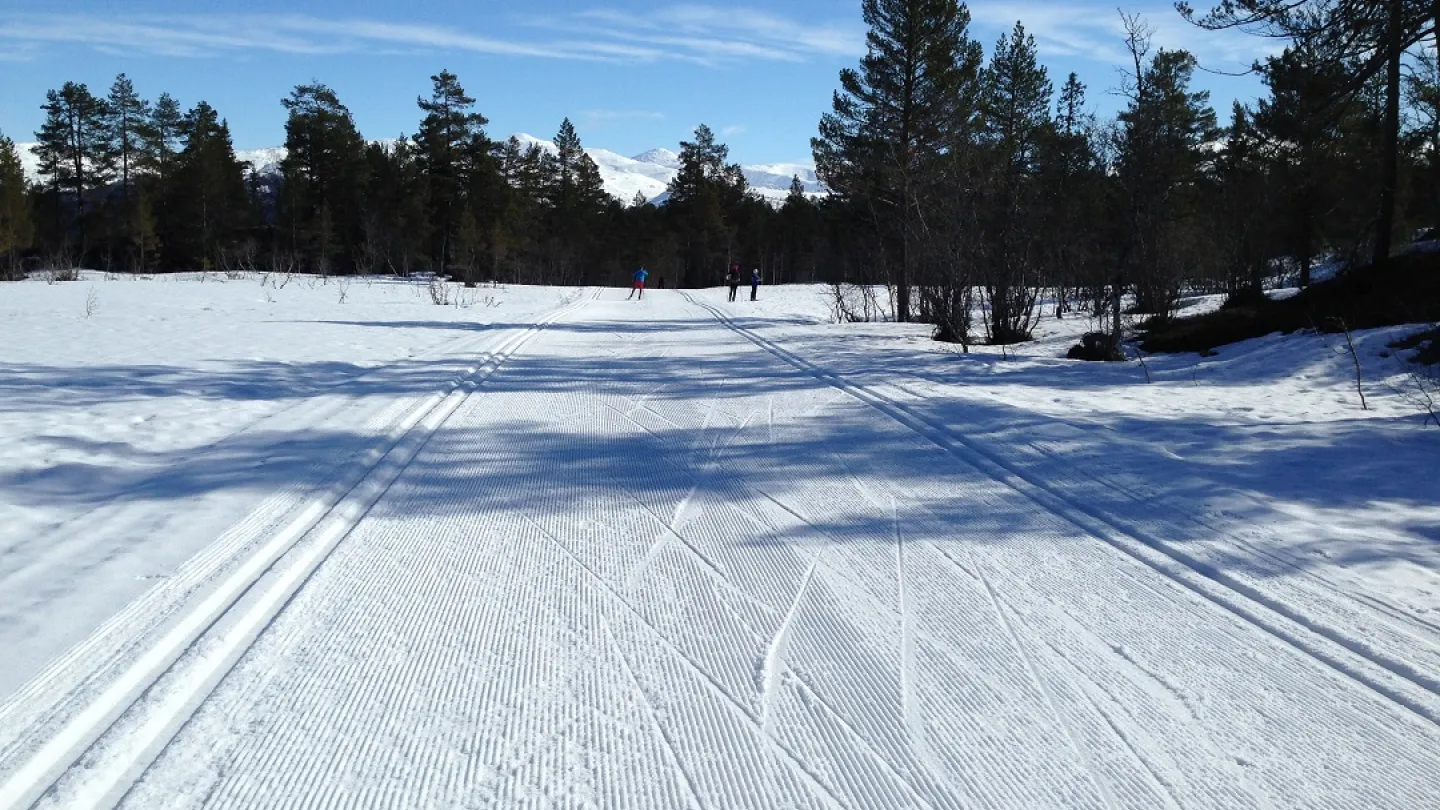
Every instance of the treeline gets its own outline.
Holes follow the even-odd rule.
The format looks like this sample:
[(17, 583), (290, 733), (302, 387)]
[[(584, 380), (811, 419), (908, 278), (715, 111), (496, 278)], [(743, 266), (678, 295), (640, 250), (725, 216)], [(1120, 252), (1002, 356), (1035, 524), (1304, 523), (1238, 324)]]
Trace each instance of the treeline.
[(1287, 43), (1281, 52), (1254, 65), (1266, 94), (1219, 117), (1192, 82), (1198, 62), (1190, 52), (1155, 47), (1144, 20), (1124, 16), (1123, 108), (1110, 120), (1092, 114), (1085, 84), (1073, 73), (1057, 84), (1040, 63), (1036, 43), (1020, 23), (986, 55), (969, 33), (970, 13), (957, 0), (862, 0), (868, 51), (856, 68), (847, 70), (812, 143), (819, 176), (833, 194), (816, 202), (797, 183), (778, 209), (757, 198), (708, 127), (680, 146), (682, 166), (661, 206), (611, 199), (568, 120), (556, 135), (557, 152), (487, 137), (485, 119), (452, 73), (435, 75), (414, 136), (367, 143), (333, 90), (320, 84), (299, 85), (285, 101), (287, 156), (274, 178), (236, 161), (225, 121), (203, 102), (187, 111), (167, 95), (146, 103), (122, 76), (103, 99), (74, 83), (48, 94), (40, 142), (42, 184), (26, 189), (12, 147), (0, 140), (0, 258), (14, 269), (22, 258), (134, 271), (245, 267), (330, 273), (437, 272), (463, 279), (565, 284), (617, 282), (639, 264), (679, 286), (714, 285), (732, 262), (762, 269), (768, 282), (829, 281), (888, 285), (893, 318), (933, 322), (941, 339), (1006, 343), (1029, 339), (1045, 296), (1060, 302), (1053, 312), (1084, 309), (1118, 339), (1126, 309), (1165, 316), (1188, 288), (1228, 292), (1237, 302), (1259, 295), (1264, 279), (1284, 271), (1305, 285), (1321, 259), (1383, 262), (1398, 241), (1440, 224), (1440, 68), (1434, 47), (1440, 5), (1416, 0), (1229, 0), (1205, 15), (1179, 7), (1199, 28), (1240, 28)]
[(317, 83), (298, 86), (281, 102), (287, 112), (284, 158), (276, 175), (237, 160), (227, 122), (205, 101), (186, 111), (167, 93), (147, 102), (122, 74), (103, 98), (73, 81), (46, 96), (44, 125), (37, 133), (40, 183), (27, 187), (13, 141), (0, 136), (0, 263), (12, 278), (36, 267), (92, 267), (115, 271), (247, 270), (347, 274), (435, 272), (466, 281), (564, 284), (619, 282), (640, 264), (675, 285), (715, 285), (731, 262), (761, 268), (768, 282), (816, 280), (822, 215), (796, 178), (786, 202), (777, 208), (748, 191), (745, 178), (707, 126), (681, 145), (681, 167), (663, 206), (648, 205), (642, 196), (623, 204), (605, 191), (598, 166), (585, 152), (571, 121), (561, 122), (552, 151), (535, 144), (490, 139), (486, 120), (452, 72), (432, 76), (431, 95), (417, 99), (420, 119), (415, 135), (384, 142), (366, 142), (335, 90)]
[(1124, 16), (1124, 107), (1113, 121), (1088, 115), (1083, 83), (1072, 73), (1057, 88), (1038, 61), (1036, 43), (1020, 23), (995, 45), (987, 62), (968, 32), (969, 11), (954, 0), (863, 0), (868, 50), (857, 69), (847, 70), (813, 145), (820, 177), (863, 225), (863, 256), (891, 286), (896, 318), (932, 321), (940, 338), (1007, 343), (1030, 338), (1042, 289), (1101, 318), (1113, 340), (1119, 339), (1123, 305), (1140, 313), (1168, 315), (1187, 287), (1229, 292), (1236, 299), (1259, 295), (1263, 278), (1284, 271), (1306, 284), (1320, 256), (1384, 262), (1396, 240), (1440, 224), (1440, 74), (1433, 45), (1440, 5), (1412, 0), (1373, 0), (1365, 3), (1298, 0), (1230, 0), (1204, 16), (1181, 4), (1178, 11), (1204, 29), (1241, 29), (1289, 43), (1282, 52), (1254, 66), (1269, 92), (1253, 106), (1235, 105), (1222, 128), (1206, 94), (1191, 87), (1197, 62), (1192, 53), (1153, 47), (1150, 28), (1138, 17)]

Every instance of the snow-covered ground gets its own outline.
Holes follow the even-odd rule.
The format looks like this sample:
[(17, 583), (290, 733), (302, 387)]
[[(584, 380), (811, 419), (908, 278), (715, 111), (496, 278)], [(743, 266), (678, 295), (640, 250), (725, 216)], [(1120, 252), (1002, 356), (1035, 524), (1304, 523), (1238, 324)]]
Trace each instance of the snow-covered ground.
[(1279, 335), (1196, 356), (1106, 366), (1057, 360), (1087, 323), (1047, 318), (1035, 344), (967, 353), (926, 340), (924, 326), (832, 323), (821, 287), (762, 288), (760, 302), (725, 303), (722, 290), (651, 292), (635, 303), (622, 290), (482, 289), (445, 308), (412, 282), (312, 281), (88, 278), (78, 283), (4, 285), (0, 297), (0, 807), (565, 807), (1428, 808), (1440, 805), (1440, 429), (1424, 427), (1387, 329), (1357, 334), (1369, 410), (1360, 410), (1351, 359), (1332, 338)]

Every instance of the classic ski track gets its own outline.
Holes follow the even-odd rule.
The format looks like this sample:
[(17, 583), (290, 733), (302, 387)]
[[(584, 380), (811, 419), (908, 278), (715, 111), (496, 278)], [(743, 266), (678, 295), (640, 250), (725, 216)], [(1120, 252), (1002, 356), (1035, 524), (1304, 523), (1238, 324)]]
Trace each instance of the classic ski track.
[(814, 576), (819, 563), (819, 554), (810, 564), (778, 628), (769, 642), (763, 661), (762, 677), (760, 685), (761, 703), (760, 723), (766, 734), (773, 734), (773, 706), (780, 679), (780, 669), (785, 666), (785, 658), (792, 628), (800, 605)]
[[(1318, 625), (1300, 614), (1155, 539), (1125, 528), (1112, 518), (1073, 502), (1070, 498), (1021, 471), (965, 437), (912, 411), (909, 407), (862, 384), (850, 382), (742, 326), (716, 308), (685, 293), (688, 302), (709, 312), (717, 321), (780, 360), (864, 402), (932, 444), (965, 461), (999, 483), (1019, 493), (1048, 512), (1141, 563), (1175, 583), (1351, 681), (1366, 688), (1433, 725), (1440, 725), (1440, 705), (1429, 705), (1440, 693), (1427, 683), (1429, 679), (1400, 662), (1384, 660), (1358, 646), (1333, 629)], [(1386, 683), (1387, 675), (1405, 682), (1401, 685)], [(1407, 694), (1413, 688), (1424, 692), (1428, 698)], [(1305, 634), (1316, 637), (1313, 641), (1300, 637)], [(1358, 658), (1360, 666), (1344, 658)], [(962, 456), (960, 446), (971, 452)], [(1364, 672), (1372, 667), (1379, 672)]]
[[(229, 444), (269, 422), (282, 419), (306, 408), (317, 408), (316, 423), (323, 423), (325, 417), (342, 411), (353, 403), (344, 399), (321, 401), (319, 397), (325, 397), (341, 386), (354, 383), (432, 354), (443, 354), (442, 349), (452, 349), (455, 353), (470, 352), (492, 341), (493, 334), (449, 339), (431, 353), (383, 364), (342, 380), (319, 385), (311, 396), (299, 399), (274, 411), (258, 415), (210, 442), (185, 450), (167, 463), (173, 466), (190, 464), (224, 448)], [(116, 507), (142, 500), (141, 496), (119, 495), (83, 511), (62, 523), (52, 527), (28, 541), (27, 545), (60, 547), (47, 541), (60, 536), (68, 538), (106, 535), (105, 528), (123, 518), (123, 513), (117, 515)], [(30, 569), (21, 569), (5, 575), (0, 585), (12, 582), (16, 578), (28, 573)], [(38, 571), (48, 570), (43, 560), (30, 567)], [(74, 546), (67, 545), (64, 550), (67, 554), (75, 552)]]
[[(147, 631), (153, 631), (174, 616), (197, 591), (232, 566), (268, 532), (314, 497), (316, 485), (307, 477), (263, 498), (240, 520), (182, 564), (175, 573), (144, 592), (45, 667), (0, 704), (0, 763), (7, 763), (36, 731), (55, 721), (82, 694), (115, 671), (119, 662), (137, 655)], [(417, 395), (373, 410), (364, 420), (365, 431), (380, 438), (348, 455), (310, 466), (311, 473), (343, 476), (354, 460), (375, 452), (396, 422), (405, 418), (425, 397)], [(490, 347), (505, 341), (505, 334), (486, 334), (441, 340), (416, 356), (386, 363), (326, 387), (351, 384), (409, 362), (434, 356), (480, 354), (482, 362), (491, 355)], [(264, 423), (296, 414), (307, 407), (314, 407), (315, 400), (302, 400), (258, 418), (214, 442), (191, 449), (177, 462), (182, 464), (219, 451)], [(124, 521), (127, 515), (100, 504), (42, 536), (42, 540), (58, 533), (103, 536), (105, 527)], [(329, 398), (307, 422), (323, 423), (325, 418), (354, 407), (354, 398)], [(10, 583), (29, 569), (20, 569), (0, 583)], [(561, 309), (574, 303), (578, 294), (562, 298)], [(102, 512), (97, 522), (89, 520)]]
[(1185, 810), (1185, 807), (1168, 782), (1160, 777), (1155, 768), (1138, 750), (1130, 737), (1100, 705), (1090, 691), (1096, 687), (1090, 678), (1049, 642), (1045, 643), (1057, 659), (1061, 660), (1074, 672), (1080, 676), (1079, 689), (1093, 713), (1100, 717), (1110, 729), (1113, 736), (1119, 740), (1131, 759), (1146, 773), (1154, 788), (1165, 797), (1167, 806), (1172, 810)]
[[(119, 718), (134, 709), (142, 711), (139, 740), (124, 750), (127, 755), (107, 760), (102, 774), (97, 767), (85, 776), (89, 784), (99, 783), (107, 807), (118, 802), (203, 700), (336, 547), (372, 508), (450, 416), (491, 375), (550, 324), (598, 298), (603, 290), (597, 288), (589, 299), (565, 305), (502, 341), (483, 362), (478, 362), (408, 414), (387, 436), (382, 449), (374, 448), (324, 493), (312, 500), (302, 514), (274, 536), (100, 694), (0, 782), (0, 809), (23, 810), (41, 798)], [(202, 638), (293, 549), (328, 522), (293, 565), (285, 569), (234, 626), (204, 650), (197, 649)], [(184, 688), (157, 698), (159, 709), (142, 705), (152, 685), (192, 656), (199, 676), (187, 672)], [(397, 460), (382, 471), (392, 454)]]
[[(1440, 633), (1440, 625), (1405, 611), (1373, 595), (1355, 590), (1351, 585), (1331, 579), (1319, 571), (1305, 567), (1295, 560), (1241, 537), (1230, 537), (1232, 541), (1269, 560), (1288, 573), (1319, 582), (1329, 591), (1349, 597), (1382, 615), (1383, 620), (1410, 626), (1400, 630), (1420, 642), (1434, 647), (1433, 639), (1414, 635), (1413, 629), (1417, 627), (1432, 633)], [(1224, 529), (1196, 514), (1185, 511), (1170, 504), (1164, 492), (1155, 494), (1138, 492), (1105, 474), (1081, 469), (1076, 462), (1038, 442), (1031, 442), (1029, 447), (1087, 481), (1099, 484), (1135, 503), (1143, 504), (1149, 509), (1160, 503), (1170, 515), (1192, 523), (1217, 534), (1225, 534)], [(1045, 415), (1047, 421), (1086, 433), (1106, 429), (1103, 425), (1072, 417)], [(1107, 430), (1105, 439), (1148, 452), (1154, 451), (1147, 443), (1119, 435)], [(925, 395), (902, 383), (891, 382), (891, 386), (918, 399), (924, 399)], [(899, 371), (902, 375), (916, 378), (929, 385), (947, 385), (942, 382), (926, 378), (913, 372)], [(1239, 497), (1257, 506), (1266, 506), (1248, 492), (1239, 492)], [(1003, 399), (981, 392), (983, 398), (1007, 405)], [(952, 383), (973, 391), (978, 387), (964, 382)]]
[[(386, 362), (340, 380), (319, 385), (311, 396), (297, 400), (276, 410), (257, 416), (213, 441), (187, 450), (170, 464), (185, 464), (220, 450), (238, 438), (253, 431), (264, 423), (285, 417), (308, 408), (315, 408), (318, 399), (345, 385), (352, 385), (406, 364), (446, 355), (464, 356), (480, 350), (490, 354), (485, 348), (491, 344), (503, 342), (504, 335), (480, 334), (438, 340), (413, 356)], [(111, 510), (116, 503), (128, 503), (130, 499), (123, 495), (85, 511), (45, 532), (32, 542), (42, 544), (56, 535), (99, 534), (108, 525), (122, 516), (106, 515), (97, 523), (87, 523), (93, 515)], [(346, 398), (323, 402), (316, 415), (316, 423), (323, 422), (325, 417), (350, 407), (354, 401)], [(558, 310), (572, 305), (581, 296), (572, 295), (562, 298)], [(23, 570), (13, 572), (0, 581), (0, 585), (11, 582), (13, 577), (23, 574)], [(309, 489), (307, 485), (299, 485), (299, 489)]]
[(1048, 681), (1036, 667), (1031, 653), (1013, 624), (989, 579), (977, 567), (976, 572), (987, 595), (998, 622), (1021, 661), (1028, 676), (1039, 692), (1054, 723), (1063, 733), (1072, 750), (1083, 765), (1089, 780), (1096, 790), (1108, 810), (1115, 810), (1117, 803), (1105, 779), (1100, 776), (1090, 753), (1080, 740), (1072, 725), (1058, 706)]

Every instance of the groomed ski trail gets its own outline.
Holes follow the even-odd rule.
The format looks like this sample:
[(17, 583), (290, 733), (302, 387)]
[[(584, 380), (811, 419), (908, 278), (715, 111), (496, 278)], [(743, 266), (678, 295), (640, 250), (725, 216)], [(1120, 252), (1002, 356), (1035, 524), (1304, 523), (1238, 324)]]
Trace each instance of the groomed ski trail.
[(1427, 685), (1361, 653), (1265, 601), (1194, 569), (1028, 470), (1022, 475), (997, 451), (929, 419), (878, 383), (840, 377), (703, 299), (655, 290), (637, 303), (612, 289), (590, 305), (515, 336), (476, 393), (452, 392), (337, 505), (333, 531), (321, 524), (196, 637), (158, 645), (178, 659), (145, 677), (66, 742), (41, 742), (44, 766), (17, 793), (8, 807), (236, 808), (349, 807), (1052, 808), (1291, 808), (1415, 810), (1440, 805), (1440, 738)]
[[(326, 490), (312, 497), (298, 514), (261, 545), (200, 601), (34, 750), (18, 753), (19, 767), (5, 768), (0, 786), (0, 807), (27, 807), (45, 795), (44, 801), (78, 802), (87, 806), (112, 806), (247, 649), (335, 548), (357, 525), (458, 407), (513, 354), (536, 337), (548, 324), (582, 308), (588, 301), (581, 299), (502, 339), (493, 350), (408, 412), (376, 446), (346, 466)], [(97, 740), (111, 753), (77, 771), (71, 769)], [(60, 784), (72, 776), (77, 786)]]

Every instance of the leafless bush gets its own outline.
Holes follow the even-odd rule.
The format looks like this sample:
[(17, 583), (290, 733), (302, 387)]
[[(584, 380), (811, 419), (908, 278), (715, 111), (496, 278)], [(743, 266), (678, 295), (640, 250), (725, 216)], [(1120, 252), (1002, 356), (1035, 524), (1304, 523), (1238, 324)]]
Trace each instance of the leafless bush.
[(874, 287), (870, 285), (858, 285), (840, 282), (831, 285), (828, 295), (833, 319), (836, 323), (870, 322), (880, 320), (884, 309), (876, 299)]
[(342, 305), (346, 303), (348, 295), (348, 289), (350, 283), (348, 279), (341, 277), (337, 283), (339, 293), (338, 302)]
[(67, 251), (60, 250), (45, 257), (41, 265), (41, 277), (49, 284), (79, 280), (80, 272), (76, 264)]
[(451, 302), (451, 292), (449, 286), (443, 277), (437, 275), (431, 278), (427, 285), (426, 289), (432, 303), (438, 306), (448, 306)]
[(225, 247), (218, 252), (217, 262), (222, 273), (228, 280), (239, 280), (258, 269), (258, 246), (254, 239), (249, 239), (237, 245)]
[(93, 315), (97, 308), (98, 304), (98, 297), (95, 289), (92, 286), (88, 291), (84, 308), (85, 318), (88, 319)]
[(275, 251), (271, 253), (269, 267), (263, 272), (261, 282), (263, 287), (268, 282), (276, 289), (283, 289), (292, 279), (298, 267), (298, 260), (294, 254), (281, 251)]

